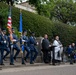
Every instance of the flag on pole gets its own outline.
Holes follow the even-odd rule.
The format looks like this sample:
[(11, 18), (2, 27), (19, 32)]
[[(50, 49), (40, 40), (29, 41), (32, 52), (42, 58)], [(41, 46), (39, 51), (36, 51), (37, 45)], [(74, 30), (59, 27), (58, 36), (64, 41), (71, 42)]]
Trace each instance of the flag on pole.
[(19, 32), (22, 33), (22, 14), (20, 9), (20, 21)]
[[(22, 38), (22, 29), (23, 31), (22, 26), (22, 13), (20, 8), (20, 19), (19, 24), (20, 22), (19, 27), (19, 31), (21, 35)], [(22, 45), (21, 48), (21, 52), (22, 54), (24, 49), (24, 45)], [(22, 43), (22, 39), (21, 37), (21, 41)], [(23, 54), (22, 55), (22, 59), (23, 58)]]
[(10, 36), (10, 37), (11, 42), (13, 38), (12, 33), (12, 23), (11, 12), (11, 5), (10, 8), (8, 18), (7, 26)]

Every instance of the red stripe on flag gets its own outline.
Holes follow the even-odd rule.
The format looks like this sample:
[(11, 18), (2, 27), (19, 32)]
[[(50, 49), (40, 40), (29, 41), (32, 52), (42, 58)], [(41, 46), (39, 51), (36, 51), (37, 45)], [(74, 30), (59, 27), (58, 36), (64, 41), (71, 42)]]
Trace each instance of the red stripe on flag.
[(12, 32), (11, 27), (12, 29), (12, 19), (9, 13), (8, 19), (7, 26), (10, 36), (10, 40), (12, 41), (13, 39)]

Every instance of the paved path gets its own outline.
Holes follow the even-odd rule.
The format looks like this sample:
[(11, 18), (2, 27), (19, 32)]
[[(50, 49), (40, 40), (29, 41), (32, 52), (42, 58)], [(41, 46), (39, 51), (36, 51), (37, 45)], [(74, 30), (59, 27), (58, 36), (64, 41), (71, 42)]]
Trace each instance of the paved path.
[(66, 65), (54, 66), (49, 65), (41, 66), (33, 66), (25, 67), (13, 68), (9, 68), (1, 70), (0, 71), (0, 75), (76, 75), (76, 64), (72, 65), (66, 64), (68, 65), (64, 64)]

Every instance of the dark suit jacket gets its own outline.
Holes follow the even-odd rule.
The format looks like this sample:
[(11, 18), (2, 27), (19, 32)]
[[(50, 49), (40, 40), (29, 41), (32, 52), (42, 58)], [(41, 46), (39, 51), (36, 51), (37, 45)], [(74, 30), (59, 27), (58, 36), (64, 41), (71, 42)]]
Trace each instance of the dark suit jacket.
[(42, 49), (47, 50), (45, 49), (49, 49), (50, 42), (49, 41), (49, 40), (44, 38), (42, 41)]

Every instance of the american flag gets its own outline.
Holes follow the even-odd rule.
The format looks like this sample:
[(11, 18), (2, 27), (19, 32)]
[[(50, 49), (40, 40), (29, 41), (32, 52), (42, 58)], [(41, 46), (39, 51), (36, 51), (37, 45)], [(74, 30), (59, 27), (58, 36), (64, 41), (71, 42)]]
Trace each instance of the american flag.
[(8, 19), (7, 28), (12, 28), (12, 20), (10, 15), (9, 14)]
[(12, 41), (13, 38), (12, 33), (12, 28), (11, 30), (12, 26), (12, 22), (11, 13), (11, 7), (10, 5), (10, 9), (8, 17), (7, 27), (10, 35), (10, 40)]

